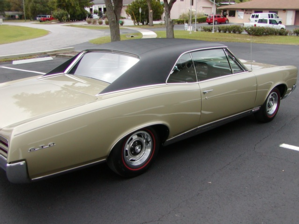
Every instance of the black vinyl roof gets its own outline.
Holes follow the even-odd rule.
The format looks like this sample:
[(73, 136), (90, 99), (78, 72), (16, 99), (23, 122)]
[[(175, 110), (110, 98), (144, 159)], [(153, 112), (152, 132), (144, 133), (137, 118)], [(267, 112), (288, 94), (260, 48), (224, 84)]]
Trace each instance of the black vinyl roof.
[(120, 77), (108, 86), (102, 93), (103, 93), (147, 85), (160, 84), (165, 83), (166, 80), (171, 70), (179, 56), (184, 52), (199, 49), (221, 47), (227, 47), (221, 44), (209, 43), (195, 40), (179, 39), (163, 39), (143, 39), (113, 42), (101, 45), (99, 48), (103, 50), (122, 52), (135, 55), (139, 57), (140, 61)]

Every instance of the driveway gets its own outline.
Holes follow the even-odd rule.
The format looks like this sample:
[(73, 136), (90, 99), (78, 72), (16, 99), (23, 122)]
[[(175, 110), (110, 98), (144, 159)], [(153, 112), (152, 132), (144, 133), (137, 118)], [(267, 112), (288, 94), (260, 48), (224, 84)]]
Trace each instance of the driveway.
[[(49, 31), (48, 35), (38, 38), (23, 41), (0, 45), (0, 57), (6, 55), (11, 55), (27, 53), (32, 52), (36, 52), (45, 51), (63, 48), (69, 47), (77, 44), (89, 41), (89, 40), (104, 36), (110, 35), (109, 29), (105, 30), (95, 30), (80, 28), (76, 28), (65, 25), (67, 24), (37, 24), (36, 22), (18, 23), (14, 23), (4, 22), (5, 25), (9, 25), (24, 26), (34, 28), (44, 29)], [(83, 22), (73, 23), (71, 24), (75, 25), (79, 25)]]

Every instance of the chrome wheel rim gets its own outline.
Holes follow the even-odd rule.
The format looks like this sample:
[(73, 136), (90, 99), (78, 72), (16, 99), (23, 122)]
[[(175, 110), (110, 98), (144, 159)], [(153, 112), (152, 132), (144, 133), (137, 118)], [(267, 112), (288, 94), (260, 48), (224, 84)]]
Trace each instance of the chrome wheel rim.
[(279, 98), (277, 97), (279, 97), (277, 93), (275, 92), (273, 92), (269, 95), (266, 105), (267, 114), (271, 116), (272, 115), (274, 115), (277, 110)]
[(131, 166), (132, 167), (138, 167), (142, 165), (150, 158), (153, 148), (153, 141), (152, 136), (147, 132), (143, 131), (140, 131), (136, 132), (130, 136), (129, 137), (125, 143), (123, 151), (124, 159), (127, 165)]

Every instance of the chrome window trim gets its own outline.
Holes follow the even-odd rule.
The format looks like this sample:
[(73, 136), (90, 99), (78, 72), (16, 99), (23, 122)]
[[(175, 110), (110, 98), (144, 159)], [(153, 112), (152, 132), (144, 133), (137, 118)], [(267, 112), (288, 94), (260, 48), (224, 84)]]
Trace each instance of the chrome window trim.
[(248, 71), (248, 70), (236, 56), (227, 48), (225, 48), (226, 53), (227, 53), (233, 56), (236, 60), (235, 62), (237, 63), (239, 67), (242, 67), (240, 68), (244, 71)]
[[(203, 48), (195, 49), (191, 50), (181, 53), (175, 62), (168, 75), (166, 79), (166, 84), (177, 84), (175, 83), (168, 83), (168, 80), (170, 76), (172, 73), (172, 71), (180, 58), (182, 57), (182, 55), (189, 53), (191, 57), (195, 71), (196, 72), (195, 66), (194, 65), (194, 61), (191, 53), (198, 51), (210, 50), (215, 49), (221, 49), (224, 51), (224, 55), (225, 55), (228, 61), (229, 66), (230, 66), (232, 72), (232, 69), (228, 59), (228, 57), (227, 52), (235, 58), (239, 67), (243, 70), (243, 72), (249, 72), (243, 65), (239, 60), (227, 47), (228, 46), (218, 46), (220, 47), (215, 47)], [(234, 73), (222, 76), (219, 77), (222, 77), (230, 75), (238, 74), (243, 73), (241, 72), (239, 73)], [(196, 75), (197, 83), (199, 83), (205, 81), (207, 80), (202, 80), (202, 81), (197, 79), (197, 77)], [(215, 79), (220, 78), (218, 77), (214, 78), (212, 79)], [(213, 80), (211, 79), (206, 79), (209, 80)], [(194, 83), (196, 82), (191, 82)]]
[(64, 73), (68, 74), (78, 61), (82, 59), (83, 55), (87, 53), (87, 51), (83, 51), (83, 52), (79, 54), (71, 64), (65, 69)]
[[(184, 52), (180, 54), (172, 67), (166, 79), (165, 83), (168, 83), (168, 80), (170, 76), (171, 75), (174, 68), (178, 61), (182, 56), (183, 55), (188, 53), (191, 54), (192, 52), (205, 50), (214, 49), (222, 49), (226, 47), (224, 46), (219, 46), (217, 47), (200, 48), (187, 51)], [(192, 59), (192, 54), (191, 57)]]

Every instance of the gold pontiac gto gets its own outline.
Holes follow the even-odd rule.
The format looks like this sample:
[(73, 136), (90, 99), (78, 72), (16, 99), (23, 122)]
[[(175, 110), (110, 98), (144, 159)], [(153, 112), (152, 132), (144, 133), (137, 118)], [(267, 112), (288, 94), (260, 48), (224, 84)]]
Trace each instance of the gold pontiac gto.
[(285, 98), (296, 88), (297, 68), (293, 66), (279, 66), (260, 64), (246, 65), (236, 58), (226, 46), (220, 44), (204, 43), (192, 40), (168, 39), (148, 39), (117, 42), (101, 45), (100, 49), (83, 51), (60, 66), (45, 75), (0, 84), (0, 165), (5, 172), (9, 181), (15, 183), (21, 183), (33, 181), (105, 161), (113, 171), (124, 177), (136, 176), (147, 170), (152, 163), (161, 145), (167, 145), (210, 129), (228, 122), (253, 113), (259, 121), (270, 122), (277, 114), (281, 99)]

